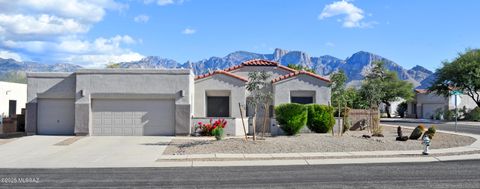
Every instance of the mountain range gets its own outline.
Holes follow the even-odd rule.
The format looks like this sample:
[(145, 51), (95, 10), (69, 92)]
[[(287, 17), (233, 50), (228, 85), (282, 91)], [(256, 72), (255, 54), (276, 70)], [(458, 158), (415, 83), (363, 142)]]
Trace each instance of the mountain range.
[[(388, 69), (397, 73), (400, 79), (408, 81), (412, 83), (418, 88), (425, 88), (434, 78), (433, 72), (423, 67), (418, 65), (410, 69), (406, 69), (394, 62), (381, 56), (368, 52), (360, 51), (345, 59), (341, 59), (328, 55), (314, 57), (302, 51), (292, 51), (276, 48), (272, 54), (262, 54), (244, 51), (238, 51), (231, 53), (224, 57), (212, 57), (194, 62), (190, 61), (183, 63), (178, 62), (174, 60), (155, 56), (149, 56), (137, 61), (116, 63), (114, 67), (127, 68), (155, 68), (159, 69), (176, 68), (191, 68), (195, 74), (203, 74), (214, 70), (227, 68), (248, 60), (255, 59), (265, 59), (278, 62), (283, 65), (296, 64), (308, 67), (316, 71), (317, 74), (328, 77), (332, 73), (342, 69), (348, 77), (348, 85), (353, 86), (359, 86), (362, 80), (371, 68), (374, 61), (383, 61)], [(82, 68), (81, 66), (63, 63), (61, 64), (45, 64), (27, 61), (23, 62), (10, 59), (0, 59), (0, 80), (8, 80), (4, 77), (13, 73), (20, 74), (27, 72), (42, 72), (51, 71), (70, 72)]]

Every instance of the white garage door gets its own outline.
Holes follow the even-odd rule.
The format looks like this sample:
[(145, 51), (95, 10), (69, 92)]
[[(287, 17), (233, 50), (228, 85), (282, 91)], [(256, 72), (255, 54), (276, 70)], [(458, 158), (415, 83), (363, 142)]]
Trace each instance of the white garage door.
[(74, 135), (74, 122), (75, 118), (74, 105), (74, 99), (38, 99), (37, 116), (38, 117), (37, 124), (37, 133), (47, 135)]
[(444, 110), (445, 106), (444, 104), (423, 104), (422, 106), (422, 110), (423, 118), (425, 119), (429, 119), (433, 117), (438, 109), (442, 109), (442, 111)]
[(113, 100), (109, 99), (93, 99), (92, 103), (93, 123), (92, 128), (93, 132), (92, 135), (103, 136), (124, 136), (161, 135), (174, 135), (175, 129), (174, 131), (175, 105), (174, 100), (168, 99), (170, 100), (145, 100), (117, 99)]

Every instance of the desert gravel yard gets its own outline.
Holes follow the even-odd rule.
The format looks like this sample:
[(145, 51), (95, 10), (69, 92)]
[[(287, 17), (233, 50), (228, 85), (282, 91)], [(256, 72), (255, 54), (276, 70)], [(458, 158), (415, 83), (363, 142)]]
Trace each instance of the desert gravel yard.
[[(266, 153), (290, 153), (313, 152), (338, 152), (361, 151), (385, 151), (408, 150), (423, 150), (421, 140), (409, 140), (404, 142), (395, 140), (397, 134), (396, 127), (391, 127), (385, 126), (383, 133), (386, 137), (374, 137), (367, 139), (362, 137), (368, 131), (349, 131), (341, 137), (336, 136), (334, 137), (330, 134), (323, 134), (303, 133), (296, 136), (288, 136), (266, 137), (266, 140), (251, 141), (246, 142), (241, 138), (230, 138), (216, 142), (211, 136), (211, 140), (205, 140), (205, 138), (177, 139), (173, 139), (163, 153), (165, 155), (202, 154), (219, 153), (245, 153), (249, 154)], [(431, 143), (431, 149), (448, 148), (466, 146), (472, 144), (476, 139), (465, 136), (437, 132)], [(408, 135), (413, 131), (410, 129), (402, 128), (404, 135)]]

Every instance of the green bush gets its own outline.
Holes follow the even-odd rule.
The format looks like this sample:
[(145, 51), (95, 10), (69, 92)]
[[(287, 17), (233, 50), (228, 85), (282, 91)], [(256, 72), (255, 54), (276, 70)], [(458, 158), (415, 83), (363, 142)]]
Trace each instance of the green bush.
[(435, 126), (432, 125), (427, 131), (426, 134), (430, 139), (434, 139), (433, 138), (436, 132), (436, 130)]
[(480, 107), (477, 107), (475, 108), (466, 114), (465, 118), (467, 119), (465, 120), (476, 121), (480, 121)]
[(330, 106), (325, 105), (313, 104), (309, 104), (311, 105), (307, 105), (308, 113), (308, 118), (307, 125), (310, 130), (317, 133), (326, 133), (330, 131), (333, 127), (335, 123), (335, 119), (333, 115), (334, 111), (334, 108)]
[(423, 125), (420, 125), (416, 127), (412, 132), (409, 138), (410, 139), (415, 140), (419, 139), (422, 135), (425, 129)]
[(453, 110), (446, 110), (443, 112), (444, 118), (444, 119), (450, 121), (455, 120), (455, 111)]
[(399, 104), (396, 109), (397, 114), (402, 118), (406, 117), (405, 116), (405, 114), (407, 110), (408, 105), (407, 102), (403, 102)]
[(307, 109), (304, 105), (295, 103), (288, 103), (286, 104), (282, 104), (275, 107), (275, 111), (276, 119), (282, 130), (288, 135), (294, 135), (296, 134), (306, 125), (307, 121)]

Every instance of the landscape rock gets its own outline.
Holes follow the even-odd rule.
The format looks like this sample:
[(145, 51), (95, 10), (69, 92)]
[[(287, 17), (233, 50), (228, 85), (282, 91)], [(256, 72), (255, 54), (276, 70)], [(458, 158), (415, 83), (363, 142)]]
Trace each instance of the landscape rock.
[(369, 135), (362, 135), (363, 138), (371, 138), (371, 136)]

